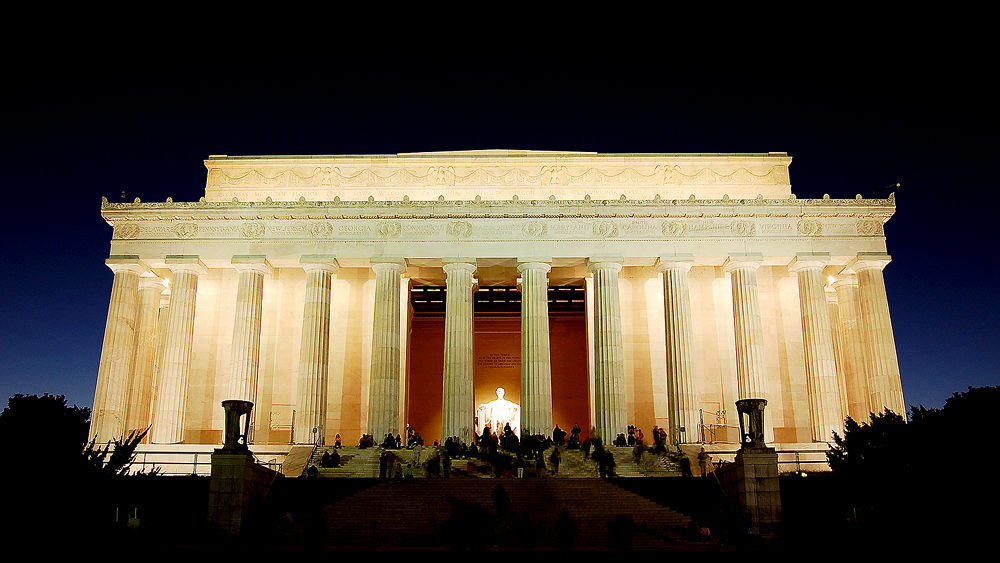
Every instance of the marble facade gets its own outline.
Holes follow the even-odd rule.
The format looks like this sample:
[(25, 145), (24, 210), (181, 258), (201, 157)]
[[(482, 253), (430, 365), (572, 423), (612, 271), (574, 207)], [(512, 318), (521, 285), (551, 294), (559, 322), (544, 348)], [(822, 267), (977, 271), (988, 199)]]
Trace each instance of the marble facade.
[(442, 374), (441, 434), (469, 437), (475, 425), (473, 294), (483, 287), (521, 285), (521, 427), (533, 430), (573, 421), (554, 420), (547, 286), (585, 286), (586, 347), (590, 424), (610, 438), (631, 425), (668, 427), (675, 442), (738, 441), (734, 402), (743, 398), (767, 398), (766, 441), (785, 444), (827, 442), (847, 414), (859, 420), (880, 409), (905, 410), (882, 269), (889, 263), (883, 225), (895, 212), (894, 199), (798, 199), (792, 194), (787, 153), (706, 155), (610, 154), (502, 150), (357, 156), (208, 157), (206, 195), (197, 202), (102, 202), (102, 215), (113, 228), (108, 264), (114, 274), (90, 433), (101, 441), (150, 425), (153, 444), (221, 444), (224, 416), (220, 401), (237, 398), (255, 402), (252, 441), (259, 444), (332, 442), (338, 432), (349, 445), (363, 433), (406, 432), (413, 321), (411, 287), (446, 287)]

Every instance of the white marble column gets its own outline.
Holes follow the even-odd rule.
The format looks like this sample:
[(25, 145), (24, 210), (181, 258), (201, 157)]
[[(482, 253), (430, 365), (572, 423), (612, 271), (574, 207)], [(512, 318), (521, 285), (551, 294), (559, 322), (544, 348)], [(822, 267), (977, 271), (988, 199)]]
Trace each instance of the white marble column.
[(588, 261), (588, 269), (593, 273), (595, 293), (595, 324), (594, 328), (595, 374), (595, 420), (591, 422), (606, 445), (610, 444), (618, 434), (626, 431), (627, 423), (625, 408), (624, 368), (618, 274), (622, 268), (622, 260), (595, 259)]
[(161, 279), (149, 273), (140, 277), (139, 286), (139, 302), (135, 324), (136, 339), (134, 364), (129, 393), (128, 414), (125, 427), (126, 432), (146, 430), (150, 423), (153, 383), (157, 345), (159, 306), (162, 293), (165, 287)]
[(692, 318), (688, 277), (692, 264), (690, 260), (676, 257), (659, 257), (656, 267), (663, 275), (666, 347), (667, 400), (671, 443), (694, 443), (699, 439), (698, 428), (699, 416), (696, 389)]
[(90, 431), (90, 438), (102, 443), (111, 440), (121, 438), (125, 430), (129, 387), (134, 361), (136, 335), (135, 322), (138, 305), (139, 275), (147, 269), (136, 257), (112, 257), (106, 263), (114, 275), (98, 374)]
[(293, 439), (295, 443), (325, 443), (328, 387), (332, 276), (340, 269), (335, 258), (322, 256), (303, 256), (300, 261), (306, 273), (306, 284), (303, 314)]
[[(758, 293), (757, 272), (763, 258), (759, 255), (733, 255), (728, 258), (723, 266), (723, 271), (730, 274), (733, 298), (735, 343), (737, 380), (739, 399), (761, 398), (767, 399), (767, 383), (763, 332)], [(765, 440), (769, 442), (773, 441), (773, 418), (775, 414), (772, 408), (771, 412), (765, 411)], [(728, 407), (735, 408), (735, 404)]]
[(526, 431), (535, 434), (550, 435), (553, 428), (553, 418), (550, 343), (548, 304), (548, 273), (551, 269), (550, 264), (540, 261), (523, 261), (517, 266), (522, 278), (521, 319), (521, 434), (526, 436)]
[(859, 296), (862, 331), (867, 368), (870, 409), (877, 413), (887, 408), (902, 416), (906, 417), (906, 407), (903, 397), (897, 356), (882, 270), (890, 262), (890, 256), (883, 254), (867, 254), (861, 254), (848, 266), (857, 273), (859, 285)]
[[(167, 320), (169, 315), (168, 310), (171, 291), (169, 287), (169, 279), (165, 279), (163, 282), (166, 289), (160, 296), (159, 307), (157, 314), (157, 335), (155, 347), (155, 356), (154, 360), (152, 384), (150, 393), (151, 399), (149, 418), (151, 424), (156, 410), (156, 403), (158, 395), (160, 371), (160, 366), (162, 360)], [(149, 443), (150, 437), (148, 434), (144, 442)]]
[(728, 258), (722, 270), (730, 274), (733, 298), (738, 388), (740, 399), (757, 398), (767, 398), (762, 320), (761, 319), (758, 294), (757, 273), (762, 259), (753, 257), (745, 258)]
[(840, 317), (839, 304), (836, 291), (831, 285), (827, 284), (825, 290), (828, 311), (830, 320), (836, 366), (841, 409), (840, 420), (844, 420), (849, 416), (844, 347), (844, 341)]
[(150, 442), (160, 444), (182, 443), (184, 438), (184, 422), (193, 340), (198, 277), (208, 272), (207, 268), (195, 257), (167, 258), (166, 265), (172, 271), (171, 297), (165, 329), (163, 333), (163, 347), (157, 373), (158, 386), (154, 409)]
[(399, 413), (400, 363), (400, 297), (401, 275), (406, 269), (405, 260), (373, 260), (372, 268), (376, 275), (375, 301), (373, 327), (371, 364), (369, 392), (368, 432), (377, 442), (381, 442), (387, 434), (400, 434)]
[(828, 257), (807, 256), (799, 255), (789, 266), (789, 271), (797, 274), (803, 337), (803, 346), (810, 417), (811, 437), (814, 442), (832, 442), (832, 432), (843, 434), (839, 390), (836, 367), (836, 360), (824, 282), (823, 269)]
[(870, 421), (869, 396), (863, 337), (860, 316), (859, 289), (856, 275), (844, 272), (834, 281), (833, 286), (837, 292), (842, 334), (844, 343), (844, 376), (847, 394), (847, 415), (861, 423)]
[(473, 275), (477, 267), (473, 262), (445, 262), (447, 292), (446, 297), (442, 414), (442, 440), (452, 436), (457, 436), (467, 443), (471, 443), (474, 427), (475, 406), (474, 401), (473, 306)]
[[(231, 353), (231, 370), (227, 399), (234, 399), (250, 401), (257, 405), (257, 386), (259, 366), (261, 321), (263, 296), (264, 276), (272, 273), (272, 267), (264, 256), (234, 256), (230, 261), (240, 275), (237, 290)], [(251, 412), (250, 440), (254, 434), (257, 409)]]

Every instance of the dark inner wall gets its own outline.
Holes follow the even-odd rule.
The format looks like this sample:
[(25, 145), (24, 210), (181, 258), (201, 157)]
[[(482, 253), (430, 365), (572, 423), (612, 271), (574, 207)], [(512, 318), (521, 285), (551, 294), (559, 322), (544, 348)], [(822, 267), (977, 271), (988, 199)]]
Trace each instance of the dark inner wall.
[[(580, 314), (550, 315), (550, 341), (554, 422), (568, 431), (575, 421), (584, 429), (589, 428), (589, 396), (587, 369), (586, 325), (584, 315)], [(444, 315), (418, 315), (413, 317), (410, 341), (410, 364), (406, 419), (429, 443), (440, 439), (441, 423), (444, 328)], [(504, 387), (506, 399), (520, 404), (520, 316), (477, 314), (474, 319), (475, 404), (479, 405), (496, 399), (496, 387)]]

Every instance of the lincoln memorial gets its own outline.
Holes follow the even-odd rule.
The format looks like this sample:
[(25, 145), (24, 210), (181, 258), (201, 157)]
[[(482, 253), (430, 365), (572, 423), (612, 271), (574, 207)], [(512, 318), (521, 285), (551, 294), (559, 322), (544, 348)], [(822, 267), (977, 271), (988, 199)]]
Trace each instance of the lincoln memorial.
[(429, 443), (452, 435), (471, 441), (479, 408), (501, 398), (518, 407), (520, 432), (551, 434), (553, 426), (593, 428), (607, 441), (635, 424), (649, 436), (654, 425), (666, 428), (673, 443), (737, 443), (737, 399), (766, 398), (765, 439), (772, 444), (824, 447), (848, 415), (860, 420), (884, 408), (906, 412), (882, 270), (889, 263), (883, 226), (895, 212), (894, 198), (797, 199), (791, 189), (788, 154), (604, 154), (581, 152), (480, 150), (386, 155), (294, 156), (209, 156), (205, 195), (198, 201), (102, 203), (102, 216), (113, 229), (107, 265), (114, 273), (90, 431), (100, 443), (149, 426), (149, 446), (222, 444), (225, 399), (254, 402), (250, 440), (256, 445), (332, 443), (338, 433), (351, 446), (365, 433), (380, 438), (415, 428)]

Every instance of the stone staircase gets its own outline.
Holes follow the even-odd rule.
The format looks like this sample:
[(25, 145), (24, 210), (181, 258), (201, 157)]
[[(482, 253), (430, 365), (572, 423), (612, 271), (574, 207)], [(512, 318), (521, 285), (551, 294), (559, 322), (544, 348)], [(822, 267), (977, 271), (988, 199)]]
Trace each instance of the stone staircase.
[[(344, 447), (340, 448), (341, 462), (338, 468), (322, 468), (321, 461), (324, 452), (332, 452), (334, 448), (330, 446), (322, 446), (315, 449), (308, 463), (317, 467), (320, 477), (329, 478), (377, 478), (379, 473), (378, 464), (382, 448), (372, 448)], [(634, 460), (631, 448), (612, 447), (608, 449), (614, 454), (616, 465), (615, 472), (617, 477), (662, 477), (681, 476), (680, 470), (675, 460), (669, 456), (662, 456), (644, 452), (638, 465)], [(558, 474), (552, 474), (549, 459), (551, 449), (544, 453), (547, 468), (546, 477), (555, 478), (599, 478), (598, 466), (591, 458), (584, 458), (582, 450), (561, 448), (562, 457)], [(389, 450), (400, 459), (403, 466), (414, 463), (415, 451), (406, 449)], [(424, 447), (421, 456), (421, 464), (425, 463), (433, 453), (433, 447)], [(420, 479), (427, 477), (424, 468), (414, 465), (414, 477)], [(466, 460), (453, 460), (453, 470), (462, 471), (466, 466)], [(478, 475), (485, 476), (485, 472)]]
[(379, 457), (382, 450), (378, 448), (343, 447), (338, 450), (341, 457), (339, 468), (324, 468), (321, 463), (324, 452), (333, 452), (335, 448), (331, 446), (319, 446), (315, 451), (308, 463), (317, 467), (320, 477), (335, 478), (377, 478), (379, 474)]
[[(698, 542), (689, 538), (690, 517), (599, 479), (439, 479), (406, 482), (383, 482), (328, 505), (321, 511), (326, 545), (336, 548), (404, 548), (466, 546), (522, 548), (527, 544), (549, 550), (557, 546), (557, 525), (565, 509), (575, 528), (573, 546), (577, 549), (606, 549), (626, 542), (634, 549), (660, 550), (665, 549), (715, 548), (718, 544)], [(510, 499), (510, 514), (503, 518), (497, 514), (491, 496), (498, 486), (503, 487)]]

